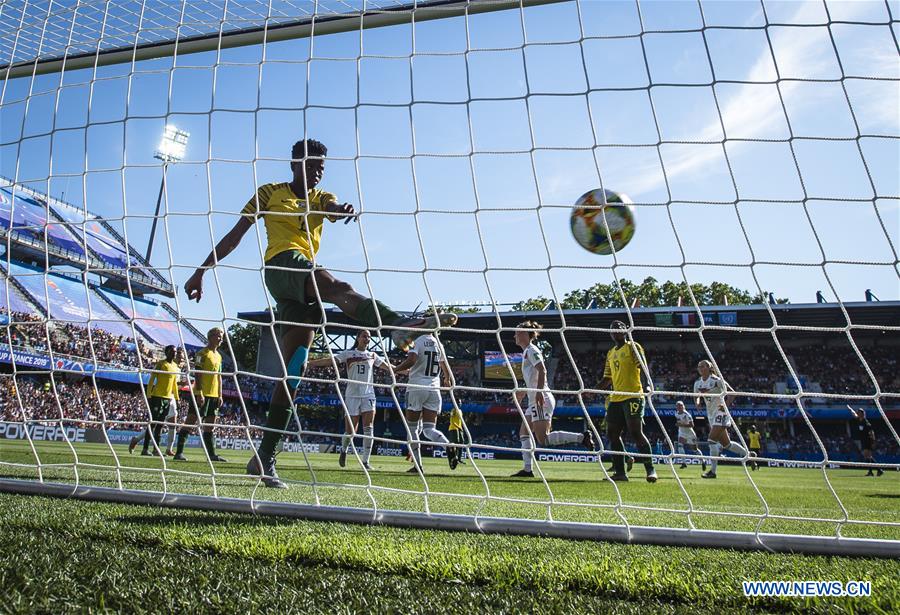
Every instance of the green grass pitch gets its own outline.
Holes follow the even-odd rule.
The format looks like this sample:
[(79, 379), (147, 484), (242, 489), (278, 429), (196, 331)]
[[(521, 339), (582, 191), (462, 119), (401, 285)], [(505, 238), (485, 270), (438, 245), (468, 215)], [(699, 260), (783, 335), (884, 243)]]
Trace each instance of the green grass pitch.
[[(182, 609), (224, 612), (268, 610), (307, 612), (440, 612), (449, 610), (570, 612), (589, 609), (622, 612), (687, 612), (732, 608), (743, 611), (896, 612), (900, 609), (900, 560), (806, 556), (601, 543), (542, 538), (410, 530), (0, 494), (0, 586), (5, 590), (0, 612), (132, 610), (154, 612)], [(430, 511), (530, 518), (621, 523), (621, 514), (632, 524), (686, 527), (688, 504), (669, 467), (658, 465), (660, 480), (655, 486), (642, 481), (643, 469), (636, 466), (629, 484), (601, 483), (595, 464), (563, 463), (541, 464), (557, 504), (548, 504), (548, 491), (541, 480), (509, 479), (518, 461), (476, 461), (484, 482), (470, 463), (451, 473), (442, 459), (426, 462)], [(295, 483), (286, 491), (255, 490), (257, 483), (241, 475), (249, 452), (221, 451), (231, 462), (216, 465), (216, 493), (223, 496), (371, 507), (373, 497), (381, 508), (424, 511), (423, 484), (403, 459), (374, 457), (370, 484), (351, 458), (346, 469), (337, 468), (337, 455), (309, 455), (285, 454), (279, 457), (279, 474)], [(769, 519), (760, 530), (833, 535), (843, 511), (828, 489), (822, 470), (765, 468), (751, 474), (773, 516), (817, 518), (821, 521)], [(765, 507), (740, 466), (726, 466), (715, 481), (701, 480), (699, 466), (678, 471), (691, 502), (693, 525), (703, 528), (754, 530), (760, 519), (715, 513), (763, 514)], [(900, 523), (900, 481), (894, 472), (872, 479), (855, 470), (829, 470), (827, 476), (851, 519)], [(104, 445), (76, 445), (81, 483), (162, 491), (163, 483), (159, 460), (128, 455), (124, 447), (117, 447), (121, 468)], [(741, 580), (871, 580), (871, 598), (747, 599), (741, 593)], [(213, 495), (209, 466), (195, 448), (186, 464), (170, 464), (165, 476), (168, 491)], [(75, 456), (65, 443), (37, 443), (45, 481), (72, 482)], [(35, 479), (34, 459), (26, 442), (0, 441), (0, 475)], [(900, 525), (843, 525), (842, 535), (900, 539)]]

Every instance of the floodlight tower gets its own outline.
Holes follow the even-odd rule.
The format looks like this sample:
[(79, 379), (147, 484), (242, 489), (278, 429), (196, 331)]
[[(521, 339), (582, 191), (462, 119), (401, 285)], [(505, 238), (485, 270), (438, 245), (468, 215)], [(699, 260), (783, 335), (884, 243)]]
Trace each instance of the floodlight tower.
[(163, 173), (150, 234), (145, 259), (149, 264), (152, 251), (166, 179), (167, 164), (181, 161), (184, 157), (190, 132), (182, 130), (171, 124), (167, 124), (154, 158), (161, 160), (163, 164)]

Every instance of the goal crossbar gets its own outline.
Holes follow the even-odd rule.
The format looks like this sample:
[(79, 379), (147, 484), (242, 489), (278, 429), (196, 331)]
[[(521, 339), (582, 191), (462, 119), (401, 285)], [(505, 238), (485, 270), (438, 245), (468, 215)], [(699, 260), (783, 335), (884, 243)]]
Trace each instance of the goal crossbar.
[(450, 18), (476, 14), (563, 2), (569, 0), (433, 0), (422, 2), (403, 3), (396, 6), (327, 15), (320, 14), (284, 22), (269, 23), (269, 17), (262, 17), (263, 25), (230, 30), (217, 30), (195, 35), (136, 44), (130, 46), (71, 53), (64, 49), (43, 58), (20, 62), (0, 63), (0, 76), (10, 79), (70, 70), (90, 68), (188, 54), (305, 38), (313, 35), (324, 35)]
[(412, 529), (434, 529), (489, 534), (510, 534), (648, 545), (717, 548), (785, 553), (896, 558), (900, 557), (900, 541), (894, 540), (709, 530), (592, 523), (442, 514), (383, 509), (368, 509), (158, 492), (2, 478), (0, 482), (0, 492), (76, 499), (86, 501), (162, 506), (170, 508), (275, 516), (317, 521), (379, 525)]

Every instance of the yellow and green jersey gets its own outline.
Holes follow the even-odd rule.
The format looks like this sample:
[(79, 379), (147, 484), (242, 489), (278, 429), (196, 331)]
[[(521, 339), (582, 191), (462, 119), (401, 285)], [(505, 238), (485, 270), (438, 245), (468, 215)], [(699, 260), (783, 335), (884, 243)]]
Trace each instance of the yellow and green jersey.
[(612, 347), (607, 354), (603, 377), (612, 379), (612, 389), (617, 392), (610, 395), (607, 401), (614, 402), (621, 401), (643, 395), (640, 375), (641, 373), (641, 360), (646, 363), (644, 352), (639, 343), (628, 341), (620, 347)]
[(255, 221), (259, 216), (263, 216), (267, 235), (266, 261), (285, 251), (296, 250), (311, 262), (319, 248), (327, 204), (337, 199), (334, 194), (317, 189), (310, 190), (306, 200), (295, 194), (288, 183), (274, 183), (262, 185), (241, 211), (242, 215), (250, 217)]
[(196, 371), (194, 389), (200, 391), (205, 397), (212, 398), (218, 398), (221, 396), (220, 385), (220, 375), (222, 364), (222, 358), (220, 353), (216, 350), (212, 350), (208, 348), (204, 348), (196, 353), (194, 362)]
[(749, 448), (753, 449), (757, 449), (761, 448), (761, 442), (760, 438), (761, 434), (757, 431), (749, 431), (747, 434)]
[(148, 390), (147, 394), (149, 397), (170, 398), (178, 398), (178, 381), (180, 374), (180, 370), (178, 364), (173, 361), (161, 360), (154, 365), (154, 371), (151, 375), (148, 385)]
[(454, 408), (451, 413), (450, 417), (449, 430), (452, 431), (463, 430), (462, 413), (458, 408)]

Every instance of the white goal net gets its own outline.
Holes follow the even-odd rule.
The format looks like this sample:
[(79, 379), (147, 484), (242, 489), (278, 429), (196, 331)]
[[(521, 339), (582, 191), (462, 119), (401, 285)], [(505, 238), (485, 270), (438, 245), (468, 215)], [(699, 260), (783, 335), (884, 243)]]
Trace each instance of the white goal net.
[[(3, 237), (0, 360), (0, 490), (419, 527), (801, 552), (900, 555), (900, 437), (898, 243), (900, 224), (900, 6), (895, 2), (704, 2), (289, 0), (11, 0), (0, 3), (0, 228)], [(570, 213), (579, 195), (603, 187), (634, 200), (635, 238), (609, 256), (585, 252), (570, 234)], [(435, 311), (459, 313), (436, 328), (443, 357), (416, 344), (433, 362), (406, 374), (402, 334)], [(619, 348), (634, 349), (636, 383), (618, 378)], [(197, 303), (184, 290), (215, 246)], [(350, 368), (364, 372), (375, 356), (373, 387), (362, 393)], [(313, 175), (320, 182), (301, 212), (274, 203), (300, 203)], [(204, 348), (222, 331), (221, 368)], [(613, 341), (616, 320), (624, 323), (624, 347)], [(315, 277), (291, 277), (297, 267), (317, 267)], [(265, 451), (276, 446), (278, 482)], [(622, 426), (624, 451), (609, 436)], [(445, 374), (439, 401), (430, 386)], [(692, 421), (675, 414), (681, 401)]]

